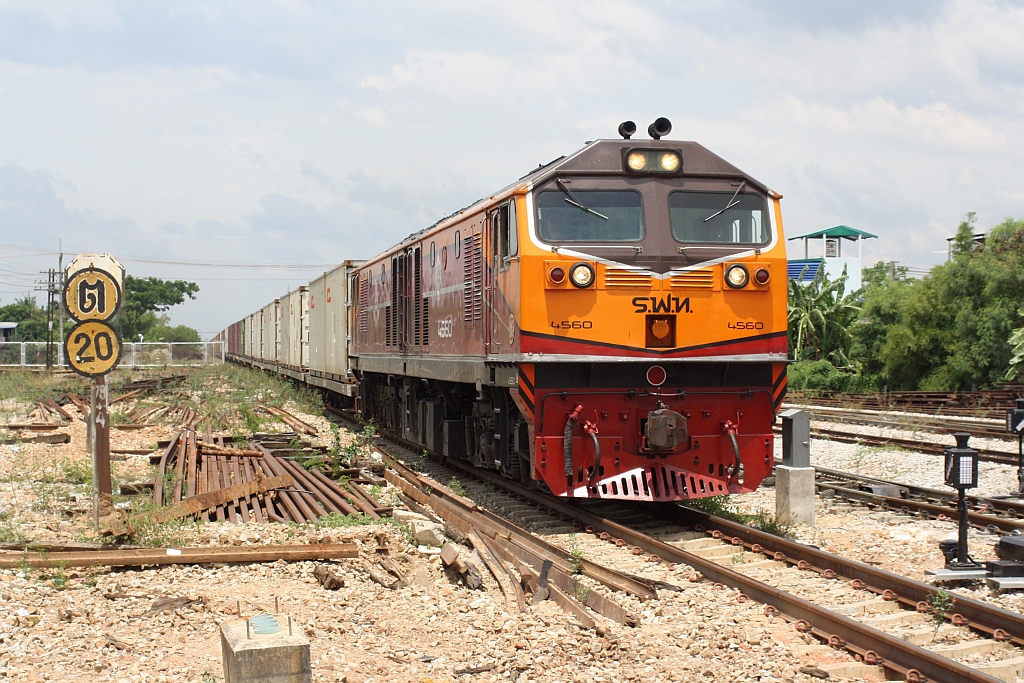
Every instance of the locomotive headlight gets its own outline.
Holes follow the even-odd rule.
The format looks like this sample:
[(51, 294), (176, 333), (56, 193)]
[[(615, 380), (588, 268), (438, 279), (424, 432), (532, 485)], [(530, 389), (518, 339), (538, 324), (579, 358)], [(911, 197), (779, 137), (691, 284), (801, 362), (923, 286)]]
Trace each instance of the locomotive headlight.
[(578, 263), (573, 266), (570, 271), (570, 279), (573, 285), (579, 288), (585, 288), (589, 286), (593, 283), (595, 275), (593, 268), (589, 264), (583, 263)]
[(749, 282), (749, 271), (742, 265), (737, 264), (729, 267), (726, 271), (726, 281), (729, 286), (735, 289), (741, 289)]
[(634, 151), (629, 154), (627, 158), (627, 164), (632, 171), (640, 171), (645, 169), (647, 165), (647, 156), (642, 152)]
[(675, 172), (680, 167), (680, 159), (679, 155), (673, 152), (662, 153), (660, 157), (660, 165), (663, 170), (670, 172)]

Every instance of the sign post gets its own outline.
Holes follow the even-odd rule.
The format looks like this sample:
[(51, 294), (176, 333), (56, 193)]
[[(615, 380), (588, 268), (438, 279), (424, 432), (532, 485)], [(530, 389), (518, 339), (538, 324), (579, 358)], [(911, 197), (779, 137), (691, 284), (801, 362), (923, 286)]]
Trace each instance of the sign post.
[(118, 365), (122, 349), (120, 335), (110, 323), (122, 307), (124, 270), (116, 259), (106, 254), (81, 254), (68, 265), (65, 286), (63, 290), (63, 303), (70, 317), (77, 323), (70, 331), (64, 342), (65, 355), (72, 370), (81, 375), (92, 378), (91, 405), (89, 424), (92, 440), (94, 522), (98, 531), (100, 516), (107, 516), (113, 512), (109, 433), (109, 397), (106, 376)]

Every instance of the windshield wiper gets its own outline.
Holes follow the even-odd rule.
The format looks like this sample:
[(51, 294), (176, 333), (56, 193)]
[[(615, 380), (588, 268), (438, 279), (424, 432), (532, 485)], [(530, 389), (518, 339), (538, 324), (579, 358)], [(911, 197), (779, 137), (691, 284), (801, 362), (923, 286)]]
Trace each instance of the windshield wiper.
[(563, 193), (567, 195), (564, 201), (581, 209), (588, 213), (595, 215), (607, 221), (608, 217), (582, 204), (564, 184), (561, 180), (556, 179), (556, 184)]
[(746, 181), (742, 181), (734, 193), (725, 207), (717, 212), (709, 216), (702, 221), (705, 223), (735, 206), (740, 202), (738, 200), (734, 201), (741, 190), (745, 187)]

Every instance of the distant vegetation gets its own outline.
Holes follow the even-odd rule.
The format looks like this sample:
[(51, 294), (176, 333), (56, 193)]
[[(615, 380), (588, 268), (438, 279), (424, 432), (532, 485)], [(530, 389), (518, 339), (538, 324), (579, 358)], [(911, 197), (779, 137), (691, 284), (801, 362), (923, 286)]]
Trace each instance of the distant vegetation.
[[(167, 281), (152, 277), (140, 278), (127, 275), (125, 281), (125, 302), (122, 309), (121, 320), (124, 341), (138, 341), (141, 333), (146, 342), (200, 342), (200, 335), (195, 329), (182, 325), (168, 326), (169, 318), (165, 312), (175, 305), (183, 303), (186, 296), (193, 300), (199, 289), (197, 284), (180, 280)], [(0, 322), (19, 322), (15, 341), (46, 341), (47, 325), (47, 312), (45, 303), (40, 305), (34, 297), (27, 295), (9, 304), (0, 306)], [(56, 310), (59, 304), (54, 304), (55, 332), (57, 316)], [(65, 321), (65, 333), (74, 323)]]
[(823, 274), (813, 282), (802, 284), (790, 280), (789, 340), (791, 358), (797, 361), (789, 369), (790, 388), (844, 391), (913, 390), (970, 390), (990, 387), (999, 381), (1024, 379), (1024, 271), (1024, 220), (1007, 219), (991, 229), (983, 245), (974, 242), (975, 216), (971, 212), (959, 226), (949, 262), (936, 266), (922, 279), (908, 278), (906, 268), (893, 269), (881, 262), (863, 271), (863, 288), (854, 292), (845, 292), (846, 276), (830, 282)]

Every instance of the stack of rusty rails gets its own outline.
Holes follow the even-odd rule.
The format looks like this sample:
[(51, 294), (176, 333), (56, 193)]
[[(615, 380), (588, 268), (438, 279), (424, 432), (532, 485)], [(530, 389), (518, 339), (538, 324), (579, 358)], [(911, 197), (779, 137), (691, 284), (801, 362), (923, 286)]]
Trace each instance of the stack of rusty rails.
[(281, 560), (288, 561), (330, 560), (359, 557), (358, 547), (353, 543), (332, 544), (277, 545), (215, 548), (205, 547), (179, 549), (177, 553), (170, 553), (164, 548), (131, 549), (73, 552), (28, 552), (0, 554), (0, 568), (15, 568), (25, 566), (40, 568), (50, 567), (121, 566), (140, 566), (239, 563), (269, 563)]
[(525, 611), (524, 584), (534, 596), (534, 600), (551, 597), (583, 626), (594, 627), (596, 623), (587, 608), (617, 623), (636, 626), (639, 618), (599, 591), (587, 590), (578, 581), (578, 575), (587, 576), (613, 591), (631, 594), (644, 601), (657, 598), (656, 587), (638, 578), (621, 573), (570, 553), (487, 511), (435, 481), (416, 473), (388, 454), (384, 454), (390, 469), (385, 471), (385, 478), (401, 490), (418, 505), (429, 507), (442, 519), (464, 533), (477, 551), (501, 588), (509, 608)]
[(279, 419), (294, 430), (297, 433), (301, 433), (316, 437), (318, 433), (317, 429), (293, 415), (279, 408), (263, 404), (259, 404), (256, 408)]
[(66, 395), (67, 402), (72, 403), (78, 411), (83, 420), (88, 419), (88, 416), (90, 408), (85, 401), (90, 399), (84, 399), (79, 397), (72, 393), (68, 392)]
[(299, 522), (312, 521), (331, 513), (346, 515), (364, 514), (375, 519), (389, 515), (393, 510), (375, 499), (364, 487), (370, 481), (359, 478), (359, 471), (355, 469), (342, 472), (353, 476), (342, 482), (334, 482), (315, 464), (307, 469), (298, 463), (292, 455), (279, 456), (260, 441), (251, 441), (250, 447), (262, 453), (262, 465), (270, 473), (276, 475), (290, 474), (295, 479), (298, 489), (294, 491), (283, 491), (279, 494), (288, 517), (277, 521), (292, 521)]
[(141, 390), (145, 392), (156, 391), (161, 390), (174, 385), (180, 384), (187, 378), (186, 374), (147, 378), (125, 383), (118, 388), (122, 391), (131, 392), (137, 390)]
[[(183, 429), (176, 434), (162, 454), (158, 463), (153, 495), (154, 506), (173, 505), (204, 494), (259, 480), (270, 476), (263, 468), (260, 460), (248, 455), (225, 453), (234, 449), (223, 448), (223, 441), (215, 452), (201, 448), (196, 431)], [(271, 521), (278, 517), (277, 504), (271, 491), (252, 493), (195, 512), (204, 521)]]
[(899, 391), (876, 393), (808, 392), (790, 391), (789, 400), (818, 405), (881, 410), (899, 410), (909, 412), (998, 419), (1005, 418), (1005, 409), (1014, 407), (1014, 398), (1024, 395), (1024, 384), (1003, 384), (994, 389), (971, 392), (967, 391), (953, 392)]

